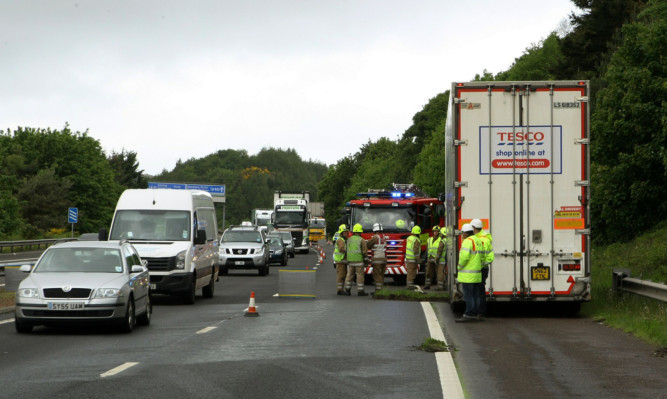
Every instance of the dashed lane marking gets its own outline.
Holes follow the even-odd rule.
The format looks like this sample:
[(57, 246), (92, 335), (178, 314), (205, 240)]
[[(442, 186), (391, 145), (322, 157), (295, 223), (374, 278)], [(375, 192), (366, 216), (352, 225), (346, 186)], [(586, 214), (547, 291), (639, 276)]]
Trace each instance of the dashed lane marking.
[(205, 328), (200, 330), (195, 333), (197, 334), (203, 334), (211, 331), (217, 328), (218, 327), (207, 327)]
[(137, 362), (127, 362), (123, 364), (104, 373), (100, 374), (100, 377), (104, 378), (118, 374), (140, 363)]

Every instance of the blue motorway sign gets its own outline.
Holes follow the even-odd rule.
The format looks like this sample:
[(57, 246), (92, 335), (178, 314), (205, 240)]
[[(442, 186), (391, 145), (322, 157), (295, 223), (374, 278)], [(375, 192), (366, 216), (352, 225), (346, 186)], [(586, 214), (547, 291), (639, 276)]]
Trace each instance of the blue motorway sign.
[(226, 185), (218, 185), (196, 184), (176, 183), (148, 182), (148, 188), (159, 189), (165, 189), (198, 190), (209, 192), (212, 195), (225, 196), (225, 191)]
[(68, 223), (77, 223), (78, 221), (78, 208), (73, 207), (69, 207), (71, 208), (68, 208)]

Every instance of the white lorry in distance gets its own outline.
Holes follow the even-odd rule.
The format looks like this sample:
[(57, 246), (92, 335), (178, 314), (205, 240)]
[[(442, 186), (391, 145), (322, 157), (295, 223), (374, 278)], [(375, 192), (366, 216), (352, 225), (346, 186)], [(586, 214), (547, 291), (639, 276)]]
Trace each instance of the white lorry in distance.
[(254, 225), (259, 226), (265, 231), (272, 222), (273, 215), (274, 211), (271, 209), (254, 209), (252, 212), (252, 221)]
[(463, 302), (461, 288), (455, 277), (462, 238), (460, 231), (463, 224), (481, 218), (485, 230), (493, 235), (492, 245), (495, 255), (486, 284), (487, 301), (561, 302), (571, 312), (577, 312), (581, 303), (590, 300), (591, 269), (590, 208), (589, 81), (493, 82), (452, 83), (446, 129), (446, 188), (444, 196), (446, 207), (446, 229), (452, 233), (448, 242), (448, 285), (452, 309), (461, 309)]
[(273, 227), (279, 231), (288, 231), (292, 233), (295, 247), (295, 251), (302, 253), (308, 253), (310, 245), (309, 240), (309, 211), (310, 193), (306, 191), (298, 192), (288, 192), (276, 191), (274, 194), (274, 204)]
[(215, 283), (218, 277), (218, 263), (219, 258), (216, 215), (211, 195), (204, 191), (167, 189), (128, 189), (123, 192), (118, 201), (109, 234), (109, 240), (127, 240), (133, 244), (142, 259), (146, 260), (150, 276), (151, 293), (178, 295), (188, 304), (194, 303), (196, 291), (201, 289), (204, 297), (209, 298), (214, 296)]

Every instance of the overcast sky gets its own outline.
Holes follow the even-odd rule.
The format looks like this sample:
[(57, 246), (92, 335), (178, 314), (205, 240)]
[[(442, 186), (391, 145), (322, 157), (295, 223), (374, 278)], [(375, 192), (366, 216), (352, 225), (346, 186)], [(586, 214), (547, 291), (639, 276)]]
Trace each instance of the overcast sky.
[(0, 130), (22, 127), (62, 129), (68, 122), (72, 131), (89, 131), (107, 153), (124, 150), (137, 152), (140, 168), (150, 175), (173, 169), (178, 159), (200, 158), (223, 149), (245, 149), (252, 156), (265, 147), (294, 148), (302, 158), (330, 164), (358, 151), (362, 144), (384, 137), (396, 140), (412, 123), (412, 117), (434, 96), (450, 88), (452, 81), (468, 81), (485, 69), (495, 73), (507, 69), (525, 49), (555, 31), (575, 8), (570, 0), (410, 0), (152, 0), (0, 0)]

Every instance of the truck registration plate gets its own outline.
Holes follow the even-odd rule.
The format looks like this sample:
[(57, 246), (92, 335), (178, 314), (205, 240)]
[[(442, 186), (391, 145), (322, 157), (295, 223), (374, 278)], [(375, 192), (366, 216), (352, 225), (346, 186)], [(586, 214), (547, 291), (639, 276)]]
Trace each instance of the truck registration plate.
[(49, 302), (47, 305), (49, 310), (83, 310), (84, 308), (84, 303), (82, 302)]
[(551, 269), (547, 266), (535, 266), (531, 267), (531, 280), (549, 280), (550, 270)]

